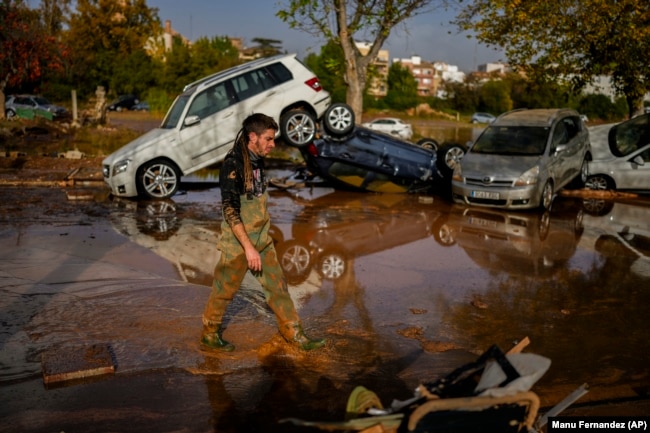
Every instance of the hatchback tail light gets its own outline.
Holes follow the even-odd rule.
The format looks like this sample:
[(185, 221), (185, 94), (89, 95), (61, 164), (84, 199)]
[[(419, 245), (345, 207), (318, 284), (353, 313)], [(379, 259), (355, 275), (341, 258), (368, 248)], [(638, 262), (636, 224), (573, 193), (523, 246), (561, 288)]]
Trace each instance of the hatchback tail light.
[(317, 77), (313, 77), (305, 82), (308, 86), (317, 92), (321, 91), (323, 89), (322, 88), (319, 81)]

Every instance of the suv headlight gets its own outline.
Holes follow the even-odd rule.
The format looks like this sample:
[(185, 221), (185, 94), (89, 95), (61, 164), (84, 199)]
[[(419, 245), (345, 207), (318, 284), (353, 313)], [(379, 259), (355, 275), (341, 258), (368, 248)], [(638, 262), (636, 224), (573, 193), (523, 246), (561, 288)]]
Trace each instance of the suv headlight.
[(533, 185), (537, 183), (539, 179), (539, 166), (535, 166), (522, 174), (515, 182), (515, 186), (522, 186)]
[(118, 174), (126, 171), (131, 161), (127, 159), (127, 160), (118, 161), (118, 162), (114, 164), (113, 169), (113, 176), (119, 175)]

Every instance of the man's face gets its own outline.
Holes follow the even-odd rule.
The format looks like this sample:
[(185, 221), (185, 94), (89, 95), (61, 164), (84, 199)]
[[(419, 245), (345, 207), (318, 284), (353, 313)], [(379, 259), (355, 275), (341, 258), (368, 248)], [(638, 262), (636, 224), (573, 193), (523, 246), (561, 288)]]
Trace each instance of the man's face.
[(275, 130), (271, 129), (268, 129), (259, 135), (253, 132), (249, 133), (248, 149), (259, 156), (264, 157), (275, 147)]

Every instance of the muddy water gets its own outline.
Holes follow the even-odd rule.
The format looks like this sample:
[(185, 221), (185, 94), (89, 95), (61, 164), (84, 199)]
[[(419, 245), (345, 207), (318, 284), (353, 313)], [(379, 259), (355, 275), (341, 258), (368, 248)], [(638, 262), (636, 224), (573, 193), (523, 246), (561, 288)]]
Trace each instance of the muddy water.
[[(69, 202), (60, 190), (2, 191), (5, 211), (0, 222), (2, 249), (2, 326), (0, 431), (41, 431), (89, 427), (93, 421), (112, 426), (114, 431), (263, 431), (287, 416), (311, 420), (343, 420), (347, 396), (357, 384), (375, 391), (386, 406), (393, 398), (408, 399), (417, 384), (438, 379), (496, 343), (504, 349), (526, 335), (533, 341), (527, 350), (552, 359), (551, 368), (534, 388), (546, 407), (554, 404), (583, 382), (592, 388), (583, 401), (647, 397), (650, 324), (647, 320), (650, 271), (647, 224), (650, 207), (625, 203), (588, 203), (560, 197), (550, 213), (489, 211), (460, 207), (437, 195), (429, 205), (416, 196), (342, 192), (320, 187), (272, 192), (273, 236), (295, 301), (308, 333), (329, 338), (327, 349), (303, 355), (287, 347), (278, 336), (255, 280), (248, 279), (227, 313), (226, 337), (238, 347), (231, 355), (203, 353), (197, 347), (202, 309), (208, 294), (219, 232), (219, 190), (209, 182), (186, 184), (186, 192), (165, 203), (110, 200), (99, 192), (94, 202)], [(47, 391), (41, 381), (40, 355), (51, 350), (73, 353), (85, 344), (110, 344), (118, 365), (115, 377)], [(284, 425), (276, 431), (314, 431)]]

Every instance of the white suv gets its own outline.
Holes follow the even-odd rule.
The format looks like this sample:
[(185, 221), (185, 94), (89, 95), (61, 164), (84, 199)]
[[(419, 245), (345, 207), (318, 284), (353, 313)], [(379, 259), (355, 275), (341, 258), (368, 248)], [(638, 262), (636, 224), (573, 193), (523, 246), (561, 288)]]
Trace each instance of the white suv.
[(309, 144), (316, 134), (317, 123), (331, 103), (330, 94), (321, 87), (318, 78), (296, 58), (294, 53), (255, 60), (212, 75), (187, 85), (171, 106), (161, 125), (126, 145), (103, 160), (103, 175), (114, 196), (128, 197), (141, 196), (156, 199), (168, 198), (177, 191), (181, 176), (222, 161), (233, 143), (244, 119), (253, 112), (260, 112), (273, 117), (279, 123), (281, 136), (289, 145), (300, 147)]

